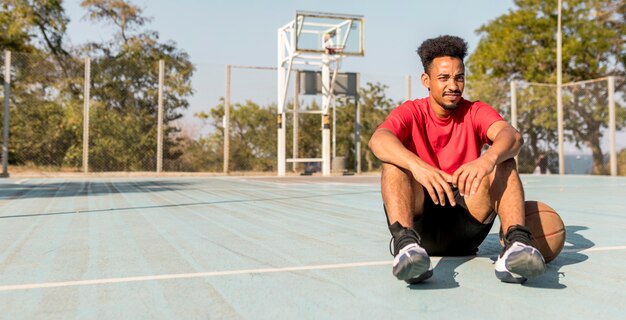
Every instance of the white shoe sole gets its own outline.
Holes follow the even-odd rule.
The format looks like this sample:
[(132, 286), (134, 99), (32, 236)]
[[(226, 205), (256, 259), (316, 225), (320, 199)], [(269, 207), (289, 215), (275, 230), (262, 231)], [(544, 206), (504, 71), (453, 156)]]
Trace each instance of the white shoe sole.
[[(432, 272), (430, 259), (425, 250), (416, 244), (410, 244), (400, 250), (394, 259), (392, 272), (397, 279), (402, 280), (414, 280), (417, 282), (422, 281), (432, 276)], [(430, 275), (426, 273), (430, 271)]]
[(515, 241), (511, 246), (503, 255), (498, 258), (495, 264), (495, 273), (497, 278), (504, 282), (515, 283), (522, 283), (529, 279), (542, 275), (545, 271), (545, 262), (543, 257), (539, 251), (535, 248)]

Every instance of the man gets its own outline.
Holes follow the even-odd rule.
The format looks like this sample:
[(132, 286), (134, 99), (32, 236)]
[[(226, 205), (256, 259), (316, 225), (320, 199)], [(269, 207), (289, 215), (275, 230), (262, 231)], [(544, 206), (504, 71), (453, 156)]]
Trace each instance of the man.
[(537, 162), (534, 173), (537, 174), (549, 174), (550, 172), (548, 168), (548, 159), (544, 154), (540, 154), (538, 159)]
[[(474, 255), (490, 230), (497, 214), (504, 233), (504, 247), (495, 265), (496, 277), (505, 282), (520, 283), (545, 272), (545, 262), (540, 252), (530, 244), (530, 233), (524, 225), (524, 193), (514, 159), (523, 143), (520, 133), (511, 126), (490, 106), (479, 101), (469, 101), (462, 98), (465, 82), (464, 59), (467, 53), (467, 45), (462, 38), (451, 36), (442, 36), (426, 40), (417, 50), (425, 70), (420, 79), (429, 92), (428, 97), (406, 102), (396, 108), (376, 130), (369, 143), (369, 147), (382, 162), (382, 195), (393, 244), (393, 274), (400, 280), (415, 283), (430, 278), (432, 273), (429, 255)], [(481, 154), (484, 144), (491, 146)]]

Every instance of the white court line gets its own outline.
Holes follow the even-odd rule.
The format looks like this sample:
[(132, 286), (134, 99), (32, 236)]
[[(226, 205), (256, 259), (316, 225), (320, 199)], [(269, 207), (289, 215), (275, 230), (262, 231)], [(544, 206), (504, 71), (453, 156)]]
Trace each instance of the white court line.
[(22, 179), (17, 181), (16, 180), (15, 184), (19, 184), (18, 185), (23, 183), (29, 180), (27, 179)]
[[(391, 260), (377, 261), (355, 263), (333, 264), (304, 266), (275, 268), (253, 269), (225, 271), (190, 273), (158, 275), (100, 279), (58, 282), (36, 283), (29, 284), (11, 285), (0, 286), (0, 292), (5, 291), (12, 291), (33, 289), (52, 288), (92, 285), (147, 281), (197, 278), (223, 276), (247, 274), (275, 273), (286, 272), (314, 270), (335, 269), (370, 266), (391, 265)], [(579, 252), (604, 251), (626, 250), (626, 246), (613, 246), (609, 247), (590, 248), (585, 250), (565, 249), (562, 252)], [(438, 262), (441, 258), (437, 257), (433, 257), (434, 262)], [(457, 257), (461, 259), (465, 257)]]
[(172, 274), (160, 275), (102, 279), (56, 282), (40, 283), (0, 286), (0, 291), (8, 291), (32, 289), (47, 288), (51, 288), (88, 285), (103, 284), (120, 283), (159, 280), (182, 279), (221, 276), (247, 274), (273, 273), (311, 270), (334, 269), (383, 265), (391, 265), (391, 260), (379, 261), (355, 263), (319, 265), (291, 267), (258, 269), (239, 270), (195, 273)]
[(571, 249), (563, 249), (562, 252), (584, 252), (603, 251), (608, 251), (625, 250), (626, 246), (612, 246), (610, 247), (600, 247), (596, 248), (594, 247), (583, 250)]

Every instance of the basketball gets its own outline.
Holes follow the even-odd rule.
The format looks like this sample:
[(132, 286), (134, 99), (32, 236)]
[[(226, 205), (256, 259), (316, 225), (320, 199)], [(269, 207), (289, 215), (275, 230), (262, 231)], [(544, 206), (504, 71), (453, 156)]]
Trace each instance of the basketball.
[(532, 234), (533, 244), (543, 255), (546, 263), (556, 258), (564, 246), (566, 233), (564, 224), (558, 213), (552, 208), (546, 204), (538, 201), (525, 201), (525, 208), (526, 225)]

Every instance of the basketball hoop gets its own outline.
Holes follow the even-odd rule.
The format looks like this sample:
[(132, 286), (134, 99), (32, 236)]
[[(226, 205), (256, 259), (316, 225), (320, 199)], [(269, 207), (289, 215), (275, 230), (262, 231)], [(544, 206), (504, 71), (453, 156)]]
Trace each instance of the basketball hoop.
[[(286, 154), (286, 110), (289, 81), (293, 66), (299, 64), (320, 66), (322, 104), (321, 113), (324, 118), (328, 119), (335, 90), (334, 85), (337, 79), (339, 66), (342, 59), (351, 56), (364, 56), (363, 40), (364, 16), (314, 12), (297, 11), (295, 19), (282, 27), (278, 29), (278, 75), (277, 79), (278, 95), (277, 107), (279, 122), (277, 137), (278, 143), (277, 155), (279, 176), (285, 176), (286, 163), (300, 160), (299, 158), (287, 159)], [(331, 135), (329, 126), (325, 125), (322, 129), (322, 138), (321, 159), (315, 159), (322, 161), (322, 174), (328, 177), (331, 173)], [(334, 71), (331, 77), (330, 63), (334, 64)]]

